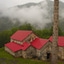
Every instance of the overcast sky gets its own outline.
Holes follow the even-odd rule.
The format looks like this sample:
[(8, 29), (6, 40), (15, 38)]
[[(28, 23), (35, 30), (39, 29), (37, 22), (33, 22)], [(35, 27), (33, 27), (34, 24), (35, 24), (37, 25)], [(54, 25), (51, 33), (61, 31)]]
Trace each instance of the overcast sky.
[[(19, 5), (24, 4), (30, 2), (35, 2), (37, 3), (44, 0), (0, 0), (0, 9), (2, 9), (12, 7), (16, 5)], [(60, 0), (63, 1), (64, 1), (64, 0)]]

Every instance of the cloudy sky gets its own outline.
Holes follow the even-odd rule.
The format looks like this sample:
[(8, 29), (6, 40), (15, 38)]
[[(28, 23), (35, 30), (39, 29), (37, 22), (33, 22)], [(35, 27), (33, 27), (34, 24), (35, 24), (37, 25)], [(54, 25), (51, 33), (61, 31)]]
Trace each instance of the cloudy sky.
[[(24, 4), (30, 2), (35, 2), (37, 3), (44, 0), (0, 0), (0, 9), (2, 9), (12, 7), (16, 5)], [(64, 0), (60, 0), (63, 1), (64, 1)]]
[(8, 8), (13, 6), (18, 5), (24, 4), (30, 2), (39, 2), (43, 0), (0, 0), (0, 8)]

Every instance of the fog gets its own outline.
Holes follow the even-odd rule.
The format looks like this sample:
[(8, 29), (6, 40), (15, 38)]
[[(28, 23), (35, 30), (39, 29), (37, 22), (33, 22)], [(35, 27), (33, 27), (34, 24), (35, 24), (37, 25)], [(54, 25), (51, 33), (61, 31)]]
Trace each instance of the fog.
[[(34, 6), (34, 4), (32, 7), (32, 5), (29, 7), (26, 6), (18, 8), (20, 7), (16, 6), (6, 9), (1, 9), (3, 14), (3, 15), (1, 13), (0, 14), (1, 15), (7, 17), (9, 17), (12, 21), (14, 23), (17, 21), (14, 19), (18, 19), (21, 25), (22, 24), (26, 22), (29, 23), (34, 26), (38, 28), (43, 28), (47, 25), (46, 24), (53, 21), (53, 17), (52, 16), (54, 15), (50, 14), (50, 9), (49, 11), (48, 7), (49, 9), (48, 4), (47, 0), (46, 0), (44, 1), (43, 1), (39, 4)], [(63, 8), (60, 12), (60, 17), (64, 18), (64, 12), (63, 14), (64, 10)]]
[[(46, 0), (42, 2), (38, 5), (27, 7), (20, 8), (16, 7), (14, 7), (7, 9), (3, 11), (3, 16), (5, 16), (11, 18), (13, 20), (14, 19), (18, 19), (19, 21), (20, 23), (21, 21), (21, 24), (26, 22), (31, 24), (32, 25), (37, 26), (37, 28), (44, 28), (46, 24), (47, 23), (51, 22), (50, 15), (49, 17), (48, 4)], [(15, 23), (15, 21), (12, 22)]]

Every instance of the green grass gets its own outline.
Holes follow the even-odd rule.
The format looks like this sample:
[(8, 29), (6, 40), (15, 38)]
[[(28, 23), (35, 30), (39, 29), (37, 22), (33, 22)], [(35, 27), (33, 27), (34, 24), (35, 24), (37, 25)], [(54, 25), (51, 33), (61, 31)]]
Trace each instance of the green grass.
[[(0, 64), (50, 64), (50, 62), (46, 61), (39, 60), (31, 59), (23, 59), (22, 57), (18, 58), (16, 58), (11, 55), (4, 50), (4, 48), (0, 48)], [(59, 61), (58, 64), (64, 64), (64, 61)]]

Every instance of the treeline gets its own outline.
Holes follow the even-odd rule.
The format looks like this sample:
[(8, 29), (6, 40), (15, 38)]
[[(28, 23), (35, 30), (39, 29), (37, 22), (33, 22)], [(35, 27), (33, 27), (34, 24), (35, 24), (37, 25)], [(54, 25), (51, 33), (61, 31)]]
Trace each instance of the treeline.
[[(49, 38), (52, 34), (53, 30), (52, 26), (51, 29), (37, 29), (32, 26), (33, 25), (28, 24), (24, 24), (18, 27), (13, 28), (9, 30), (1, 31), (0, 34), (0, 48), (4, 46), (4, 44), (10, 41), (10, 36), (15, 32), (18, 30), (32, 30), (38, 37), (43, 38)], [(59, 27), (59, 36), (64, 36), (64, 31), (63, 33)]]

